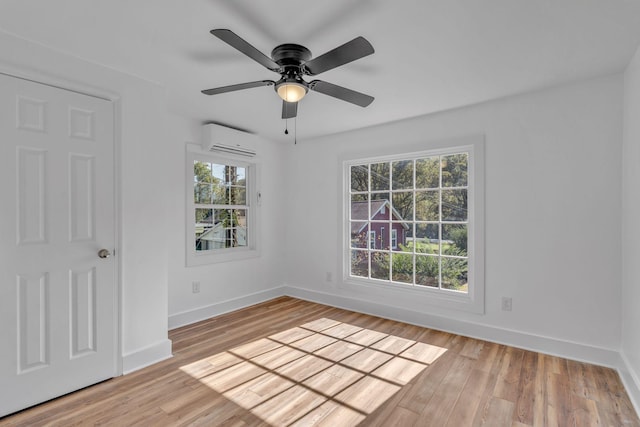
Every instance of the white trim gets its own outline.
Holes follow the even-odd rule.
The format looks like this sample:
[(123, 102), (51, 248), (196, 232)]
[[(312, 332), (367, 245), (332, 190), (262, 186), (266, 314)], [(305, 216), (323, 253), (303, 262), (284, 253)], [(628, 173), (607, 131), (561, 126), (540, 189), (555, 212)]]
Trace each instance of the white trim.
[(397, 247), (397, 229), (394, 229), (392, 226), (390, 230), (391, 234), (390, 242), (390, 246), (392, 249), (396, 249)]
[(209, 305), (186, 311), (174, 314), (169, 316), (169, 330), (201, 321), (216, 316), (243, 308), (279, 297), (284, 296), (284, 287), (277, 287), (267, 290), (254, 293), (240, 297)]
[(124, 325), (124, 275), (122, 264), (121, 250), (124, 239), (123, 233), (122, 186), (122, 172), (121, 168), (122, 144), (122, 100), (119, 98), (112, 100), (114, 108), (114, 183), (114, 192), (115, 196), (114, 205), (115, 216), (114, 221), (115, 232), (114, 251), (114, 260), (115, 264), (117, 281), (116, 286), (117, 300), (116, 304), (117, 328), (117, 338), (116, 375), (123, 375)]
[[(200, 145), (187, 143), (185, 159), (185, 207), (186, 211), (185, 220), (185, 266), (190, 267), (248, 259), (260, 256), (260, 205), (259, 201), (260, 163), (256, 158), (250, 160), (236, 156), (203, 151)], [(205, 159), (214, 162), (234, 165), (246, 168), (247, 179), (246, 196), (246, 205), (248, 209), (247, 228), (248, 241), (246, 247), (230, 248), (208, 251), (195, 252), (195, 224), (193, 220), (194, 199), (193, 184), (193, 161)]]
[(25, 70), (0, 62), (0, 73), (9, 76), (45, 85), (80, 94), (90, 96), (112, 102), (120, 97), (117, 93), (107, 90), (79, 83), (64, 79), (45, 73), (34, 70)]
[[(276, 298), (286, 296), (338, 308), (450, 333), (569, 359), (617, 369), (624, 365), (623, 360), (619, 352), (615, 350), (518, 331), (510, 329), (457, 320), (424, 312), (420, 312), (386, 304), (381, 304), (357, 298), (351, 298), (289, 285), (285, 285), (212, 305), (172, 315), (169, 318), (169, 330), (174, 329), (247, 307)], [(632, 380), (631, 375), (626, 376)]]
[(357, 298), (352, 298), (300, 288), (288, 285), (284, 287), (285, 294), (292, 297), (357, 312), (428, 328), (524, 349), (578, 361), (596, 364), (616, 369), (620, 367), (622, 362), (620, 355), (617, 351), (538, 335), (521, 332), (509, 329), (452, 319), (423, 312), (419, 312), (385, 304), (381, 304)]
[(640, 375), (634, 370), (623, 349), (620, 353), (622, 363), (618, 371), (624, 386), (637, 414), (640, 414)]
[(123, 374), (125, 375), (167, 359), (173, 357), (172, 352), (172, 340), (166, 339), (131, 353), (125, 354), (123, 357)]

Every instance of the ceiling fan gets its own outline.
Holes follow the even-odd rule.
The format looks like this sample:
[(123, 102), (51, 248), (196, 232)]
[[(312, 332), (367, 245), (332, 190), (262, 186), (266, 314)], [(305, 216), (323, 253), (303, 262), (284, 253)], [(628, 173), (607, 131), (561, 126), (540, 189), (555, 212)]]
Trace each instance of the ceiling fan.
[(215, 36), (268, 69), (281, 75), (279, 81), (263, 80), (203, 90), (203, 94), (212, 95), (263, 86), (274, 86), (275, 90), (283, 100), (282, 113), (282, 118), (286, 119), (296, 117), (298, 101), (310, 90), (330, 96), (364, 107), (368, 106), (375, 99), (371, 96), (321, 80), (305, 81), (302, 76), (308, 75), (313, 76), (364, 57), (374, 53), (372, 45), (364, 38), (360, 36), (322, 55), (312, 59), (311, 51), (303, 46), (296, 44), (282, 44), (272, 49), (271, 59), (240, 37), (228, 29), (214, 29), (209, 32)]

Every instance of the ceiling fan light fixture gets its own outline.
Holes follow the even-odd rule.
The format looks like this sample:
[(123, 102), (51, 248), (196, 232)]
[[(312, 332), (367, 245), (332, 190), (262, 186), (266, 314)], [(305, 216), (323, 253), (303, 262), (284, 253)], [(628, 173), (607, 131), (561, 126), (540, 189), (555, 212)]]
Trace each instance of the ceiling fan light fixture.
[(300, 101), (306, 94), (308, 90), (305, 86), (299, 83), (295, 82), (284, 82), (276, 87), (276, 91), (282, 100), (293, 103)]

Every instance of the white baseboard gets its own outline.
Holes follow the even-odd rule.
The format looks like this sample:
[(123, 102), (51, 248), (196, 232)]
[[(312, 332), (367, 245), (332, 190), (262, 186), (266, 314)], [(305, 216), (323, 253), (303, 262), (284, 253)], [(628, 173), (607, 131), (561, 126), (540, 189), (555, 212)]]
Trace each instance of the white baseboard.
[(278, 287), (251, 294), (195, 309), (170, 315), (168, 320), (169, 330), (211, 318), (218, 315), (226, 313), (286, 295), (284, 292), (285, 287)]
[(632, 367), (623, 350), (621, 352), (621, 358), (624, 365), (618, 371), (628, 394), (637, 413), (640, 414), (640, 377), (636, 371)]
[(123, 375), (143, 368), (172, 357), (172, 344), (171, 340), (167, 339), (123, 356), (122, 365)]
[(618, 351), (531, 334), (503, 328), (462, 321), (454, 319), (377, 303), (369, 301), (330, 294), (290, 286), (286, 286), (284, 290), (286, 295), (297, 298), (341, 308), (442, 331), (547, 354), (618, 369), (622, 366), (622, 360)]
[(583, 362), (609, 367), (617, 370), (637, 413), (640, 413), (640, 380), (622, 353), (614, 350), (527, 333), (493, 326), (461, 321), (454, 319), (383, 304), (295, 287), (287, 285), (256, 293), (170, 316), (168, 328), (172, 329), (193, 323), (282, 296), (287, 296), (349, 310), (465, 336)]

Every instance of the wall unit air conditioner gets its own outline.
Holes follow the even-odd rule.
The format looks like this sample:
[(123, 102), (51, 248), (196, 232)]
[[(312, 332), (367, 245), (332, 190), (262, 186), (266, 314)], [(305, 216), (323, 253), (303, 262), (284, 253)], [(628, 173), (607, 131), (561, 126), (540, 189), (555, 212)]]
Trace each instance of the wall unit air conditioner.
[(213, 152), (218, 152), (248, 157), (254, 157), (257, 153), (256, 149), (257, 147), (258, 137), (250, 133), (215, 124), (207, 124), (203, 126), (202, 145), (203, 150)]

